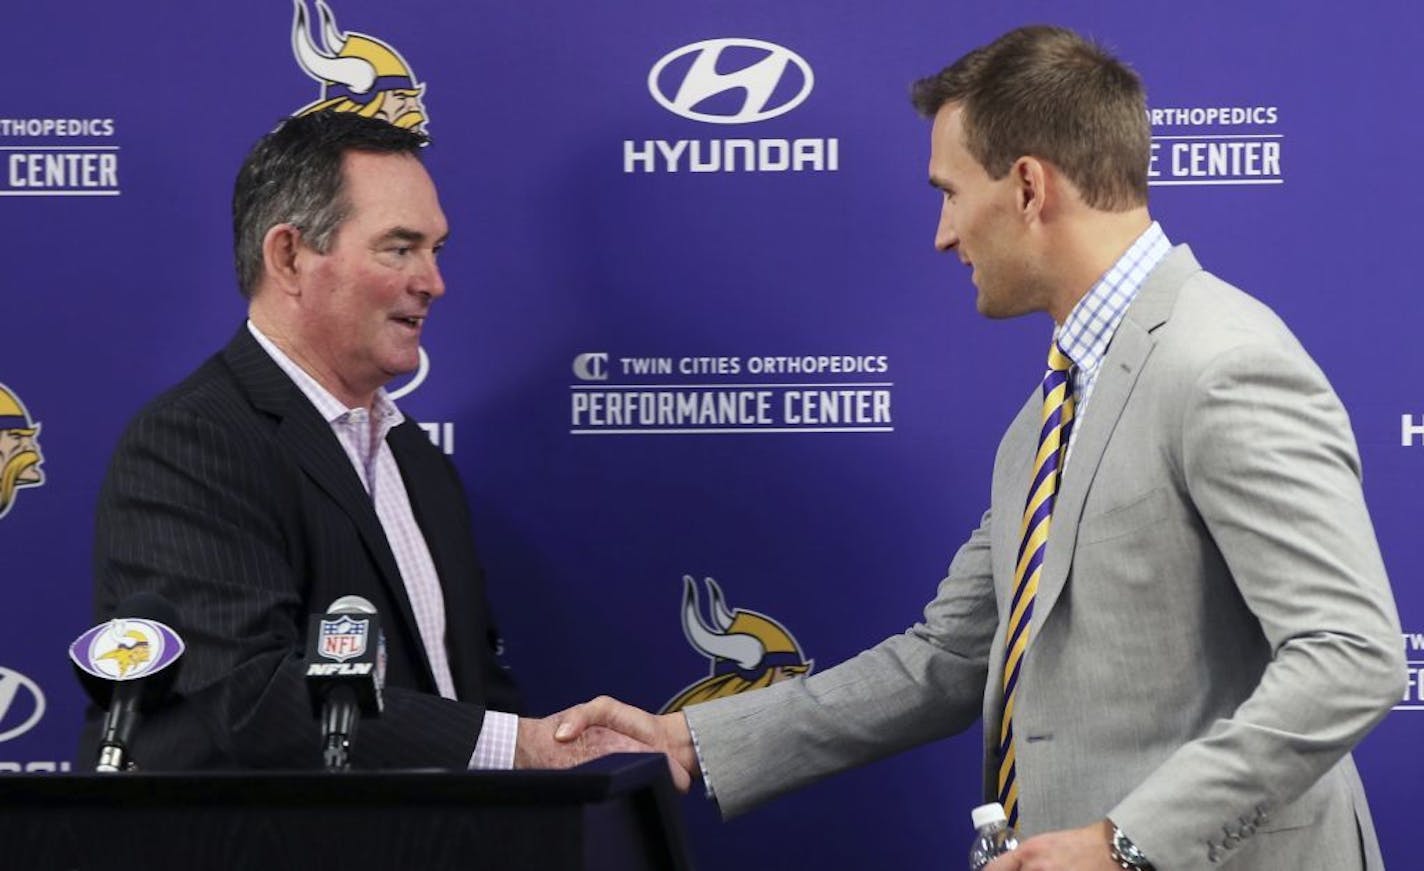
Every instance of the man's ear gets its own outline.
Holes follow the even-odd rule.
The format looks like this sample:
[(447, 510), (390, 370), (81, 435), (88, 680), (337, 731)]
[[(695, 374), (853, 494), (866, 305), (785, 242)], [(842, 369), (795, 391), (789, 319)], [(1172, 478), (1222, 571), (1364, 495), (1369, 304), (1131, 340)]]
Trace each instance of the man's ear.
[(1050, 174), (1043, 161), (1031, 156), (1024, 156), (1016, 160), (1010, 171), (1015, 185), (1017, 195), (1016, 206), (1021, 217), (1028, 221), (1038, 221), (1046, 207), (1049, 195), (1048, 187)]
[(287, 222), (270, 227), (264, 237), (262, 246), (265, 282), (273, 285), (285, 293), (298, 294), (303, 246), (300, 229)]

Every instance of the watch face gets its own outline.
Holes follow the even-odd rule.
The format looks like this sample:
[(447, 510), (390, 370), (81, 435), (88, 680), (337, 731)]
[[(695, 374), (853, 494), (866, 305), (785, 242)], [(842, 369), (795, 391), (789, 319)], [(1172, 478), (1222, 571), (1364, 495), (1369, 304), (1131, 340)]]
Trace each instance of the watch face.
[(1119, 829), (1115, 828), (1113, 835), (1113, 846), (1114, 850), (1122, 860), (1134, 865), (1141, 866), (1147, 864), (1146, 857), (1138, 847)]

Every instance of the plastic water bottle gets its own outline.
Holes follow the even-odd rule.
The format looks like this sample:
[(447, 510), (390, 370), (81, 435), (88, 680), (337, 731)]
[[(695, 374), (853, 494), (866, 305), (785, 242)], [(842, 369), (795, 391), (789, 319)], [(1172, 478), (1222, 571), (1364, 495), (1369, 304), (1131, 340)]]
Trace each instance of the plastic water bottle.
[(969, 855), (969, 862), (970, 871), (980, 871), (993, 859), (1017, 848), (1019, 844), (1016, 832), (1008, 826), (1006, 814), (1001, 804), (996, 802), (977, 807), (972, 811), (971, 816), (976, 833)]

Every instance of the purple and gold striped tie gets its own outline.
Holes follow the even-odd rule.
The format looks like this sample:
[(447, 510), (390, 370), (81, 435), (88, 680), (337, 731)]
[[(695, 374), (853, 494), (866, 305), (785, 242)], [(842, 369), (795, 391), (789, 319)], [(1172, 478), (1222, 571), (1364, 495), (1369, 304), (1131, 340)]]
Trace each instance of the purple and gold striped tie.
[(1012, 722), (1021, 665), (1028, 641), (1034, 601), (1038, 587), (1062, 465), (1070, 435), (1074, 411), (1070, 371), (1072, 362), (1054, 341), (1048, 356), (1048, 369), (1042, 383), (1043, 397), (1042, 423), (1031, 484), (1021, 526), (1021, 542), (1016, 563), (1010, 615), (1007, 626), (1003, 680), (1004, 698), (1000, 742), (999, 801), (1005, 809), (1010, 826), (1017, 825), (1019, 792), (1016, 776), (1016, 757)]

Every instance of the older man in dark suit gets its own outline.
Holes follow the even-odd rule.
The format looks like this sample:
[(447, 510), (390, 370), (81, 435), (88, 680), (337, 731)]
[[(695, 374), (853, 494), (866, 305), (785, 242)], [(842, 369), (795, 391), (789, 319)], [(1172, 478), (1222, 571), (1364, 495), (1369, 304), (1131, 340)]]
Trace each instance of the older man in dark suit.
[(349, 114), (322, 113), (289, 120), (255, 145), (238, 175), (233, 204), (237, 269), (250, 317), (225, 348), (139, 414), (121, 440), (100, 497), (95, 554), (95, 608), (100, 620), (133, 591), (152, 590), (174, 602), (188, 650), (173, 704), (147, 719), (130, 751), (145, 768), (262, 768), (318, 766), (321, 743), (304, 688), (302, 654), (308, 615), (347, 593), (369, 598), (383, 617), (387, 662), (384, 714), (363, 727), (352, 758), (357, 766), (552, 767), (575, 763), (593, 749), (639, 749), (617, 735), (570, 754), (554, 744), (547, 723), (516, 717), (521, 704), (514, 683), (496, 659), (497, 641), (461, 484), (453, 466), (387, 396), (382, 385), (418, 366), (421, 334), (434, 302), (446, 292), (436, 258), (449, 232), (433, 183), (418, 158), (424, 136)]

